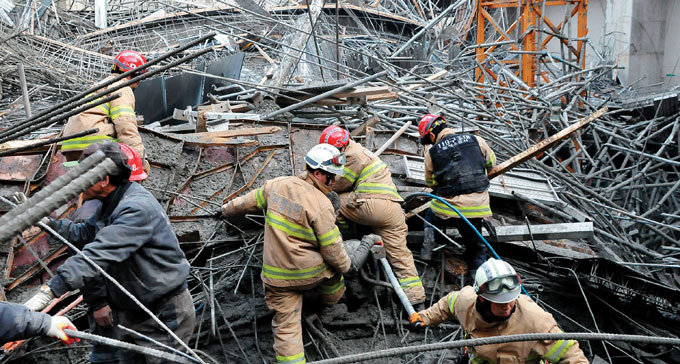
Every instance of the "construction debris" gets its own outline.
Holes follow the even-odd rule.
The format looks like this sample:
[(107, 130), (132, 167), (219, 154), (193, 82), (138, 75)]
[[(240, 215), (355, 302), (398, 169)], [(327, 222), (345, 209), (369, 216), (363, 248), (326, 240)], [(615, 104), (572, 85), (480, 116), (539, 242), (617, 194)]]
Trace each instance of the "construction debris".
[[(680, 317), (680, 190), (680, 103), (677, 90), (649, 90), (618, 85), (613, 77), (619, 67), (613, 57), (600, 54), (588, 40), (587, 1), (551, 2), (461, 0), (446, 2), (389, 0), (357, 2), (219, 0), (193, 3), (178, 1), (50, 2), (0, 2), (0, 196), (22, 191), (30, 195), (56, 188), (64, 159), (58, 151), (62, 124), (67, 117), (106, 100), (89, 88), (108, 73), (113, 55), (126, 48), (140, 51), (153, 63), (135, 91), (142, 138), (151, 164), (150, 178), (142, 183), (163, 205), (192, 267), (189, 284), (197, 311), (197, 325), (190, 346), (204, 359), (219, 362), (272, 362), (271, 312), (265, 307), (260, 277), (264, 216), (250, 214), (238, 226), (216, 216), (221, 205), (275, 177), (302, 172), (304, 155), (317, 141), (322, 128), (334, 124), (350, 129), (353, 138), (380, 155), (391, 170), (400, 194), (425, 191), (422, 152), (416, 141), (418, 120), (426, 113), (441, 113), (456, 131), (481, 134), (495, 152), (499, 164), (490, 174), (494, 232), (484, 231), (496, 250), (516, 267), (529, 294), (568, 331), (679, 337)], [(329, 308), (305, 307), (306, 353), (309, 361), (378, 350), (462, 339), (463, 331), (453, 323), (419, 333), (407, 331), (408, 317), (376, 263), (350, 282), (344, 302)], [(16, 238), (0, 241), (0, 263), (3, 273), (0, 299), (23, 303), (32, 287), (44, 280), (69, 253), (62, 243), (31, 227)], [(436, 247), (435, 262), (416, 261), (430, 303), (470, 282), (459, 246), (449, 244)], [(680, 359), (677, 346), (588, 340), (580, 345), (593, 362), (677, 363)], [(52, 350), (52, 344), (42, 339), (7, 348), (1, 362), (86, 362), (87, 349)], [(415, 253), (422, 242), (422, 215), (428, 201), (414, 199), (403, 205), (409, 224), (409, 245)], [(389, 362), (454, 362), (458, 348), (396, 356)], [(68, 314), (81, 330), (87, 327), (84, 305), (74, 304)], [(52, 215), (65, 218), (76, 206), (73, 200)], [(56, 305), (63, 309), (79, 295), (72, 294)], [(3, 203), (6, 219), (20, 212)], [(3, 227), (12, 237), (20, 227)], [(587, 65), (586, 51), (596, 55)]]

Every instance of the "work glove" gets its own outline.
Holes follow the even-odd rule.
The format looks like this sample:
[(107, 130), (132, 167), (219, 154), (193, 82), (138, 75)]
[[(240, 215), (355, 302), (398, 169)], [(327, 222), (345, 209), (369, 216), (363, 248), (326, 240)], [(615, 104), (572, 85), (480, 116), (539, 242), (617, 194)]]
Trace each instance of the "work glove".
[(53, 337), (59, 339), (67, 345), (71, 345), (75, 342), (79, 342), (81, 340), (78, 338), (69, 338), (63, 330), (66, 329), (77, 330), (72, 322), (67, 318), (63, 316), (52, 316), (50, 326), (47, 333), (48, 336)]
[(424, 321), (418, 312), (415, 312), (409, 316), (409, 321), (411, 325), (414, 329), (421, 330), (426, 328)]
[(40, 312), (46, 307), (47, 307), (51, 300), (55, 298), (55, 297), (48, 285), (44, 285), (40, 287), (40, 291), (36, 294), (25, 303), (23, 304), (30, 310), (36, 312)]
[(27, 197), (23, 192), (16, 192), (11, 196), (11, 200), (16, 204), (19, 205), (27, 201), (28, 198)]
[(334, 191), (330, 191), (326, 196), (330, 201), (333, 207), (335, 214), (337, 215), (341, 207), (341, 201), (339, 195)]
[(93, 312), (93, 316), (97, 324), (98, 325), (104, 327), (108, 327), (113, 325), (113, 314), (111, 309), (109, 305), (107, 305)]

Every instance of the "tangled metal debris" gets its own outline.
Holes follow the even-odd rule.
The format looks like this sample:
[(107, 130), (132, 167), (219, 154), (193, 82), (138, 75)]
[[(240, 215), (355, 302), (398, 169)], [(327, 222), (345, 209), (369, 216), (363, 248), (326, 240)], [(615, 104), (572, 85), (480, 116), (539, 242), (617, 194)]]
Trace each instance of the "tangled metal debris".
[[(213, 216), (222, 204), (274, 177), (300, 172), (305, 165), (301, 158), (327, 124), (340, 124), (371, 150), (380, 150), (401, 193), (423, 191), (421, 152), (416, 143), (418, 121), (424, 113), (442, 113), (454, 129), (482, 134), (503, 163), (553, 136), (552, 146), (534, 150), (532, 157), (491, 181), (497, 250), (517, 267), (530, 294), (557, 319), (565, 331), (586, 331), (678, 337), (680, 297), (680, 190), (680, 103), (677, 90), (623, 87), (610, 80), (618, 66), (587, 42), (586, 1), (546, 2), (509, 1), (504, 8), (499, 1), (461, 0), (446, 2), (411, 0), (264, 2), (219, 0), (193, 4), (185, 1), (108, 1), (104, 27), (97, 2), (73, 1), (67, 4), (30, 0), (22, 4), (0, 0), (0, 121), (3, 126), (0, 165), (0, 190), (4, 196), (19, 190), (30, 192), (50, 185), (59, 173), (59, 156), (53, 144), (28, 145), (58, 137), (64, 113), (74, 112), (78, 104), (65, 105), (107, 74), (112, 56), (122, 49), (133, 48), (160, 62), (150, 69), (179, 81), (157, 83), (176, 94), (191, 77), (220, 80), (220, 85), (201, 90), (202, 104), (189, 104), (166, 95), (163, 106), (174, 116), (145, 120), (141, 130), (153, 172), (144, 184), (163, 204), (192, 265), (190, 283), (199, 321), (191, 345), (204, 359), (271, 362), (270, 312), (265, 308), (260, 278), (263, 216), (252, 215), (236, 227)], [(375, 350), (461, 339), (462, 333), (455, 323), (413, 334), (404, 327), (405, 317), (374, 266), (357, 282), (350, 282), (345, 304), (322, 310), (304, 320), (309, 359), (321, 359)], [(67, 254), (65, 246), (29, 229), (18, 239), (1, 243), (0, 260), (3, 270), (2, 298), (16, 302)], [(678, 347), (593, 340), (582, 346), (590, 358), (612, 362), (678, 362)], [(455, 247), (441, 246), (441, 262), (417, 262), (430, 301), (465, 283)], [(241, 54), (244, 63), (237, 79), (198, 66)], [(409, 221), (409, 245), (418, 247), (422, 239), (419, 202), (404, 205)], [(396, 362), (442, 361), (455, 356), (455, 349), (401, 356)], [(52, 345), (38, 341), (26, 353), (15, 352), (2, 360), (43, 359), (41, 352)], [(563, 6), (560, 19), (550, 19), (547, 7)], [(154, 102), (137, 94), (137, 106), (154, 108)], [(85, 311), (75, 304), (69, 315), (78, 319)], [(29, 130), (25, 126), (43, 116), (40, 127)], [(574, 125), (607, 107), (585, 125)], [(61, 217), (70, 213), (71, 206), (56, 211)], [(586, 66), (586, 51), (596, 60)]]

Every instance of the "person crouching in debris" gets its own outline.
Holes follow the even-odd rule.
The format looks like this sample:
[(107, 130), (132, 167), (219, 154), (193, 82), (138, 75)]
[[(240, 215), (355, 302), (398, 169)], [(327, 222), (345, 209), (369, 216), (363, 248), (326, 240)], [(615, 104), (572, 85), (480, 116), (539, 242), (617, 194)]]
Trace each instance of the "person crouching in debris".
[(332, 204), (326, 196), (332, 189), (335, 175), (342, 175), (346, 158), (334, 147), (326, 143), (312, 147), (305, 156), (306, 172), (299, 176), (280, 177), (268, 181), (261, 187), (222, 206), (222, 213), (226, 218), (262, 209), (266, 210), (263, 263), (261, 276), (265, 287), (265, 300), (268, 307), (275, 311), (272, 326), (274, 337), (274, 347), (277, 363), (306, 363), (302, 338), (301, 311), (304, 292), (318, 287), (324, 304), (335, 304), (345, 292), (344, 275), (349, 269), (351, 263), (342, 243), (342, 237), (335, 223), (335, 214)]
[[(489, 183), (487, 171), (495, 165), (495, 154), (481, 137), (468, 134), (457, 134), (447, 126), (443, 116), (428, 114), (421, 118), (419, 125), (419, 142), (424, 145), (433, 144), (425, 156), (425, 177), (427, 185), (433, 189), (435, 194), (441, 197), (461, 212), (480, 234), (483, 219), (492, 215), (488, 191)], [(473, 229), (454, 211), (439, 200), (432, 199), (425, 218), (428, 223), (424, 229), (424, 240), (421, 257), (427, 260), (431, 259), (432, 250), (435, 244), (435, 231), (432, 225), (439, 227), (446, 225), (455, 227), (460, 233), (462, 237), (461, 241), (466, 247), (465, 255), (470, 275), (474, 277), (474, 272), (487, 258), (484, 245)]]
[[(58, 220), (48, 219), (47, 224), (65, 238), (77, 245), (84, 246), (81, 251), (108, 273), (167, 326), (171, 328), (178, 337), (187, 343), (194, 329), (195, 316), (192, 298), (187, 288), (187, 278), (190, 267), (173, 231), (168, 218), (155, 197), (140, 185), (129, 181), (131, 171), (127, 161), (118, 143), (103, 142), (90, 145), (82, 153), (80, 161), (100, 150), (116, 164), (117, 171), (105, 177), (83, 193), (83, 200), (97, 199), (102, 201), (102, 205), (91, 218), (84, 222), (75, 223), (67, 219)], [(182, 346), (152, 319), (143, 310), (108, 279), (104, 279), (107, 303), (116, 314), (117, 324), (145, 335), (161, 343), (181, 350)], [(65, 263), (57, 269), (56, 275), (38, 293), (25, 303), (32, 311), (40, 311), (54, 298), (88, 284), (101, 273), (90, 265), (81, 254), (68, 258)], [(121, 350), (119, 363), (157, 363), (159, 359), (142, 355), (126, 350)], [(120, 333), (120, 340), (131, 342), (144, 346), (159, 348), (149, 341), (127, 331)]]
[[(481, 265), (477, 271), (473, 287), (467, 286), (458, 291), (451, 292), (430, 308), (412, 314), (409, 321), (416, 328), (436, 325), (444, 321), (454, 319), (458, 321), (470, 339), (516, 334), (533, 333), (558, 333), (562, 332), (552, 315), (545, 311), (524, 294), (520, 294), (521, 278), (507, 262), (491, 258)], [(582, 364), (589, 363), (576, 340), (546, 340), (544, 341), (530, 341), (483, 345), (466, 349), (459, 363), (489, 364), (494, 363), (538, 363), (544, 360), (557, 364)]]
[[(135, 111), (135, 97), (133, 91), (139, 84), (138, 82), (128, 86), (124, 87), (114, 92), (122, 95), (111, 101), (84, 111), (69, 118), (63, 130), (63, 135), (67, 137), (96, 127), (99, 131), (94, 134), (66, 140), (61, 143), (61, 152), (68, 161), (76, 161), (84, 149), (92, 143), (100, 143), (105, 141), (125, 143), (133, 148), (144, 158), (146, 154), (138, 129)], [(121, 52), (114, 58), (110, 76), (101, 82), (107, 81), (125, 72), (142, 66), (147, 63), (146, 58), (136, 51), (126, 50)], [(107, 88), (111, 88), (119, 84), (130, 80), (139, 73), (145, 73), (147, 69), (141, 71), (114, 83)], [(149, 173), (149, 163), (144, 159), (143, 166), (144, 172)]]
[(333, 190), (340, 194), (340, 208), (339, 212), (343, 217), (361, 225), (366, 225), (372, 228), (374, 233), (382, 237), (388, 260), (408, 299), (413, 305), (425, 302), (425, 294), (423, 285), (416, 269), (411, 251), (407, 248), (406, 239), (408, 231), (404, 213), (400, 205), (403, 200), (399, 194), (392, 180), (391, 173), (386, 164), (370, 151), (351, 139), (350, 134), (347, 130), (338, 126), (330, 126), (324, 129), (320, 137), (320, 143), (327, 143), (336, 147), (342, 152), (346, 154), (347, 163), (344, 168), (344, 176), (337, 178)]
[(72, 322), (67, 318), (63, 316), (52, 316), (43, 313), (30, 311), (27, 307), (23, 305), (4, 302), (0, 302), (0, 345), (13, 341), (43, 335), (53, 337), (61, 340), (68, 345), (81, 340), (69, 338), (63, 330), (68, 329), (77, 330)]

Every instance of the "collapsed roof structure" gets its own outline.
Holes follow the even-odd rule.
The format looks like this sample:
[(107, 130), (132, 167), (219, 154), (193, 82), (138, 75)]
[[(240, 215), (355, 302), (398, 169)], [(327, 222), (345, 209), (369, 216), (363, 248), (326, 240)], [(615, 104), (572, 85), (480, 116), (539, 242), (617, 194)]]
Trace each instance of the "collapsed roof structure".
[[(77, 110), (83, 91), (107, 75), (113, 54), (124, 49), (137, 49), (156, 62), (137, 90), (137, 113), (145, 117), (140, 129), (152, 169), (144, 184), (164, 206), (193, 268), (190, 280), (199, 322), (191, 346), (221, 361), (272, 361), (270, 313), (265, 307), (259, 278), (263, 216), (251, 216), (239, 227), (213, 216), (222, 204), (275, 177), (299, 173), (305, 168), (302, 158), (327, 124), (343, 125), (365, 146), (382, 154), (402, 195), (425, 190), (416, 124), (424, 113), (442, 113), (455, 129), (484, 136), (502, 163), (493, 173), (491, 192), (496, 236), (490, 239), (497, 252), (518, 268), (529, 294), (558, 320), (564, 330), (677, 337), (680, 278), (678, 272), (680, 196), (678, 190), (679, 116), (677, 91), (669, 87), (643, 90), (616, 83), (617, 59), (594, 48), (588, 37), (587, 1), (501, 1), (461, 0), (445, 2), (414, 0), (306, 2), (233, 0), (205, 3), (178, 1), (59, 2), (29, 1), (23, 5), (0, 0), (0, 124), (0, 184), (3, 197), (20, 190), (32, 195), (64, 173), (55, 141), (68, 114)], [(377, 275), (348, 283), (351, 291), (343, 304), (305, 318), (308, 359), (321, 359), (368, 351), (461, 339), (461, 330), (455, 323), (413, 334), (404, 328), (404, 313)], [(30, 289), (63, 260), (68, 248), (33, 228), (14, 239), (0, 242), (0, 263), (3, 267), (2, 299), (22, 303)], [(678, 362), (677, 347), (606, 341), (581, 344), (593, 362)], [(416, 261), (431, 301), (464, 284), (465, 269), (454, 246), (441, 246), (435, 262)], [(410, 199), (404, 205), (413, 252), (421, 242), (424, 200)], [(6, 353), (4, 360), (46, 362), (52, 344), (38, 341)], [(451, 361), (456, 352), (443, 350), (395, 357), (392, 362)], [(83, 348), (57, 352), (66, 359), (84, 363)], [(75, 320), (86, 311), (78, 304), (68, 312)], [(73, 201), (55, 212), (65, 217), (73, 208)], [(586, 63), (586, 52), (596, 55)]]

